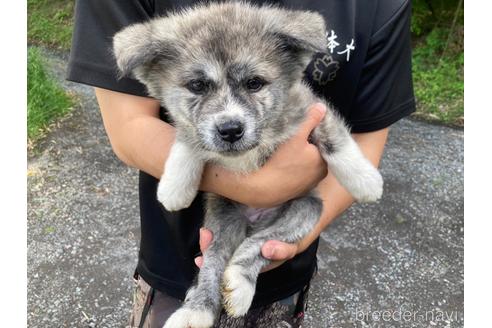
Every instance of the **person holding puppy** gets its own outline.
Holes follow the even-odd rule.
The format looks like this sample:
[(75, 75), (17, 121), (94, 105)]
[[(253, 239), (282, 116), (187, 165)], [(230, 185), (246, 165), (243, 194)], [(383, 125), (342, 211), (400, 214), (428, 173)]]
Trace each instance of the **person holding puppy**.
[[(87, 1), (76, 2), (76, 19), (68, 79), (95, 86), (104, 124), (114, 151), (123, 162), (140, 170), (141, 243), (136, 275), (138, 285), (135, 305), (130, 325), (134, 327), (161, 327), (183, 298), (202, 259), (196, 254), (205, 251), (213, 236), (206, 230), (199, 230), (203, 220), (203, 203), (200, 194), (188, 208), (178, 212), (166, 212), (156, 199), (156, 186), (174, 138), (174, 127), (156, 99), (148, 98), (144, 87), (134, 79), (117, 77), (114, 60), (110, 53), (112, 36), (127, 25), (143, 21), (172, 9), (189, 6), (193, 2), (175, 1), (161, 2), (145, 1), (119, 2)], [(352, 128), (353, 136), (366, 157), (377, 167), (381, 157), (390, 125), (414, 110), (411, 76), (409, 27), (410, 1), (382, 1), (378, 5), (361, 1), (314, 1), (307, 5), (300, 1), (279, 1), (280, 5), (295, 9), (316, 10), (323, 14), (329, 28), (326, 52), (316, 54), (306, 69), (305, 77), (315, 91), (333, 103)], [(214, 193), (254, 208), (272, 207), (303, 194), (315, 186), (323, 200), (323, 212), (315, 229), (296, 245), (269, 240), (262, 248), (262, 255), (273, 262), (259, 277), (252, 309), (243, 318), (235, 319), (222, 315), (216, 327), (273, 327), (280, 325), (295, 327), (301, 325), (309, 284), (316, 267), (316, 255), (319, 233), (354, 201), (329, 172), (316, 147), (308, 143), (309, 135), (321, 120), (326, 109), (315, 103), (296, 135), (280, 147), (261, 169), (251, 174), (239, 176), (220, 167), (208, 165), (203, 174), (200, 190)]]

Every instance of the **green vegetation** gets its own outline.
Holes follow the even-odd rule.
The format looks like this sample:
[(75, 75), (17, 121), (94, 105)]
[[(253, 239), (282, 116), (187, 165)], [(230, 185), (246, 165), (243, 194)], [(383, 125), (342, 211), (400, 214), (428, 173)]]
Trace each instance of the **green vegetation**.
[(413, 0), (412, 35), (414, 40), (413, 61), (413, 73), (415, 92), (417, 103), (417, 111), (416, 116), (429, 120), (455, 126), (463, 126), (464, 122), (464, 46), (463, 41), (464, 13), (462, 0), (445, 1), (429, 0)]
[(74, 100), (64, 90), (48, 73), (46, 69), (46, 63), (38, 48), (28, 48), (28, 78), (27, 95), (28, 99), (27, 112), (28, 138), (31, 144), (40, 138), (51, 123), (56, 119), (61, 117), (69, 111), (74, 104)]
[[(70, 111), (74, 104), (74, 99), (65, 92), (55, 79), (48, 74), (47, 64), (38, 48), (31, 46), (28, 50), (28, 97), (27, 120), (29, 147), (33, 146), (45, 133), (50, 125)], [(52, 48), (64, 51), (68, 51), (70, 47), (73, 21), (74, 1), (62, 0), (28, 0), (27, 4), (28, 12), (28, 42), (33, 45)]]
[(33, 44), (45, 46), (62, 50), (69, 50), (70, 47), (73, 21), (74, 1), (66, 0), (28, 0), (27, 4), (28, 12), (28, 41)]

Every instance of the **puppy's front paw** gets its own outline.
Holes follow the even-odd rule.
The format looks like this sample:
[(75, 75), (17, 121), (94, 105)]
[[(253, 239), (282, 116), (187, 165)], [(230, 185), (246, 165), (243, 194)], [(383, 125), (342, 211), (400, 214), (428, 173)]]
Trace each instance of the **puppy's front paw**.
[(255, 291), (255, 285), (249, 279), (245, 278), (242, 272), (243, 267), (236, 265), (231, 265), (226, 268), (224, 273), (222, 289), (224, 308), (230, 317), (239, 317), (245, 315), (249, 309), (251, 305)]
[(214, 316), (212, 312), (208, 310), (204, 309), (196, 309), (192, 308), (182, 307), (172, 314), (168, 319), (165, 324), (163, 328), (209, 328), (213, 326), (214, 322)]
[(157, 198), (163, 205), (168, 211), (177, 211), (190, 206), (196, 196), (197, 192), (194, 188), (184, 185), (184, 183), (179, 184), (169, 180), (164, 179), (159, 182), (157, 193)]
[(359, 202), (374, 202), (381, 198), (383, 191), (383, 179), (381, 175), (377, 169), (372, 166), (369, 163), (367, 168), (362, 172), (353, 178), (359, 180), (352, 184), (352, 186), (349, 190), (354, 198)]

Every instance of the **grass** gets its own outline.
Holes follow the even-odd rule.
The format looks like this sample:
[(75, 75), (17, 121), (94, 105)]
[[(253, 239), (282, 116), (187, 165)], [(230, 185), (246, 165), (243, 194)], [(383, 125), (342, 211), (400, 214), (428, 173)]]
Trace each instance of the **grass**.
[(462, 1), (445, 1), (413, 0), (414, 8), (411, 27), (414, 40), (413, 59), (413, 74), (415, 93), (417, 104), (417, 112), (415, 116), (431, 121), (453, 126), (464, 126), (464, 56), (463, 33), (463, 18)]
[[(28, 103), (27, 114), (28, 148), (32, 149), (35, 144), (44, 136), (54, 122), (65, 115), (74, 106), (75, 102), (49, 73), (47, 69), (47, 63), (38, 48), (31, 46), (28, 50)], [(66, 51), (70, 49), (73, 21), (74, 1), (66, 0), (27, 0), (28, 14), (28, 42), (33, 45)]]
[(461, 52), (443, 55), (443, 42), (447, 37), (446, 31), (441, 29), (434, 29), (426, 38), (422, 45), (414, 49), (413, 62), (413, 73), (415, 93), (417, 101), (417, 116), (433, 121), (438, 121), (448, 125), (461, 126), (464, 124), (464, 53)]
[(28, 42), (32, 44), (44, 46), (61, 50), (70, 50), (73, 20), (74, 1), (66, 0), (28, 0), (27, 4), (28, 12)]
[(70, 111), (74, 104), (74, 99), (68, 95), (65, 91), (54, 79), (48, 72), (46, 68), (46, 62), (38, 48), (32, 47), (28, 49), (28, 77), (27, 94), (28, 98), (27, 111), (28, 140), (31, 145), (40, 139), (51, 124), (57, 119), (63, 116)]

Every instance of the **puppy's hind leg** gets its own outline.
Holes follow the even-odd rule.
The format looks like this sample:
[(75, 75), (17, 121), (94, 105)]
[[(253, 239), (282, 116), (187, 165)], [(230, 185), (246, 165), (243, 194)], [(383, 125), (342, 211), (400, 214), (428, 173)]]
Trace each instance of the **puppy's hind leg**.
[(321, 154), (327, 163), (329, 171), (333, 173), (337, 180), (357, 201), (364, 202), (370, 202), (378, 200), (381, 197), (383, 189), (383, 180), (379, 172), (372, 164), (362, 153), (359, 147), (351, 136), (348, 129), (341, 118), (332, 110), (328, 109), (324, 119), (312, 134), (313, 140), (320, 150)]
[(224, 307), (228, 314), (233, 317), (239, 317), (246, 314), (251, 305), (255, 291), (257, 278), (262, 268), (272, 262), (261, 255), (261, 248), (266, 241), (271, 240), (278, 240), (291, 243), (297, 242), (306, 236), (314, 227), (320, 217), (322, 209), (322, 201), (312, 193), (311, 195), (293, 200), (285, 204), (279, 209), (277, 214), (273, 219), (266, 222), (261, 222), (263, 219), (257, 222), (252, 235), (244, 240), (234, 253), (224, 273), (223, 287), (222, 291), (224, 302)]
[(164, 328), (208, 328), (212, 327), (221, 309), (221, 305), (220, 284), (226, 263), (230, 258), (235, 248), (244, 240), (246, 233), (246, 222), (241, 219), (236, 206), (232, 203), (212, 195), (207, 202), (207, 212), (205, 222), (205, 227), (211, 230), (213, 234), (213, 240), (206, 252), (204, 253), (203, 264), (193, 286), (188, 291), (182, 307), (172, 314), (165, 324)]

